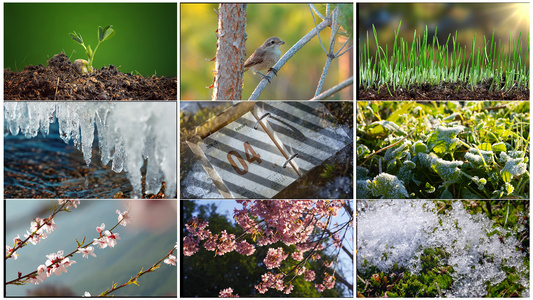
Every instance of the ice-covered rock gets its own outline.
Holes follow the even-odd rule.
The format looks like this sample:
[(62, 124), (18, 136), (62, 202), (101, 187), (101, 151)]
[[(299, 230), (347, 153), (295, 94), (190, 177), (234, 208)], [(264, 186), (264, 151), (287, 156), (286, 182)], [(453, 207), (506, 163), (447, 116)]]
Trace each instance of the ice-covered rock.
[(176, 194), (177, 174), (177, 128), (176, 124), (177, 118), (176, 103), (147, 102), (7, 102), (4, 105), (4, 132), (16, 135), (20, 133), (28, 138), (35, 137), (40, 132), (44, 135), (49, 134), (49, 125), (57, 120), (61, 137), (67, 144), (71, 140), (78, 149), (82, 151), (87, 165), (91, 162), (92, 154), (92, 148), (96, 130), (102, 162), (105, 166), (112, 160), (112, 169), (117, 172), (125, 171), (132, 185), (135, 198), (141, 195), (141, 169), (146, 162), (146, 194), (156, 194), (160, 189), (163, 180), (166, 184), (165, 195), (172, 197)]

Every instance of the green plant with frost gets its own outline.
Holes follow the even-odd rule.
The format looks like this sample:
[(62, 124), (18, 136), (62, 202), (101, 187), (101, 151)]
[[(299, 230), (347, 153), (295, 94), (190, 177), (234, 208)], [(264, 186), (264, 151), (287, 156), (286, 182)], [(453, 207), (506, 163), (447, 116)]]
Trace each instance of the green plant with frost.
[(112, 37), (116, 32), (112, 29), (112, 25), (109, 25), (104, 28), (100, 26), (98, 28), (98, 43), (93, 52), (90, 46), (91, 45), (85, 46), (82, 36), (74, 31), (73, 33), (70, 33), (71, 38), (82, 46), (85, 50), (88, 57), (88, 61), (82, 59), (78, 59), (73, 63), (75, 68), (77, 72), (81, 74), (85, 74), (91, 72), (95, 69), (92, 66), (95, 54), (101, 42), (102, 42)]
[(367, 186), (374, 196), (383, 198), (388, 199), (399, 199), (408, 198), (409, 196), (402, 182), (396, 176), (385, 173), (381, 173), (372, 180), (367, 180)]
[[(512, 198), (528, 199), (530, 177), (528, 168), (529, 144), (529, 102), (456, 102), (432, 102), (423, 104), (414, 102), (367, 102), (359, 101), (357, 115), (357, 166), (365, 168), (368, 172), (364, 179), (357, 179), (371, 182), (367, 188), (372, 191), (372, 198), (385, 198), (389, 195), (428, 199), (433, 198), (491, 199)], [(380, 183), (382, 173), (388, 174), (394, 184)], [(366, 189), (357, 197), (369, 194)], [(400, 190), (394, 191), (395, 186)]]

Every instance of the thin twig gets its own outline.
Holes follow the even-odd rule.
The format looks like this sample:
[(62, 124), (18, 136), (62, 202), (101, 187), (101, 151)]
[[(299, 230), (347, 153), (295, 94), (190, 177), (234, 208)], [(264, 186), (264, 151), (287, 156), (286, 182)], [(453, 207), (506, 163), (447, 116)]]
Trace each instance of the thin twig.
[(353, 84), (353, 76), (346, 80), (318, 95), (310, 99), (311, 100), (322, 100), (327, 98), (331, 96), (341, 90)]
[[(326, 18), (316, 9), (316, 8), (313, 4), (309, 4), (309, 5), (316, 14), (323, 20)], [(327, 10), (326, 12), (328, 12)]]
[[(318, 35), (319, 42), (324, 52), (327, 54), (327, 52), (321, 40), (320, 34), (318, 32), (317, 36)], [(316, 30), (317, 26), (316, 20), (313, 13), (312, 8), (310, 7), (312, 18), (313, 16), (313, 20), (315, 25), (315, 28)], [(333, 19), (335, 19), (331, 17), (333, 16), (329, 16), (327, 15), (329, 18)]]

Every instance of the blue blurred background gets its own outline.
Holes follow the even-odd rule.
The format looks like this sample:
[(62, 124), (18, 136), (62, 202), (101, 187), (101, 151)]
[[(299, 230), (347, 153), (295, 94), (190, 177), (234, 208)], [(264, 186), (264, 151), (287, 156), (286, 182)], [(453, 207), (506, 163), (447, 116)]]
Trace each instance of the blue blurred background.
[[(80, 205), (70, 213), (62, 212), (58, 213), (55, 218), (57, 229), (36, 245), (28, 244), (16, 253), (20, 255), (17, 260), (10, 259), (6, 260), (6, 282), (15, 279), (19, 271), (24, 275), (32, 272), (47, 260), (46, 255), (62, 250), (67, 254), (76, 249), (76, 239), (81, 242), (85, 236), (87, 242), (97, 237), (96, 227), (104, 223), (107, 231), (118, 222), (117, 209), (124, 211), (131, 207), (132, 223), (125, 227), (120, 225), (112, 231), (119, 234), (120, 239), (114, 248), (99, 249), (96, 245), (94, 252), (98, 257), (83, 258), (81, 254), (75, 254), (71, 259), (77, 262), (68, 268), (68, 272), (60, 275), (52, 275), (39, 285), (29, 284), (22, 286), (6, 285), (6, 297), (43, 296), (82, 296), (86, 290), (94, 296), (112, 287), (113, 283), (123, 284), (138, 273), (142, 268), (147, 269), (166, 255), (176, 245), (177, 233), (177, 200), (132, 200), (128, 202), (121, 200), (82, 200)], [(30, 226), (30, 222), (37, 217), (45, 218), (50, 215), (57, 200), (5, 200), (6, 226), (6, 244), (13, 247), (13, 240), (19, 233), (21, 240)], [(119, 296), (177, 296), (177, 267), (163, 264), (160, 268), (139, 278), (140, 286), (129, 285), (112, 294)]]

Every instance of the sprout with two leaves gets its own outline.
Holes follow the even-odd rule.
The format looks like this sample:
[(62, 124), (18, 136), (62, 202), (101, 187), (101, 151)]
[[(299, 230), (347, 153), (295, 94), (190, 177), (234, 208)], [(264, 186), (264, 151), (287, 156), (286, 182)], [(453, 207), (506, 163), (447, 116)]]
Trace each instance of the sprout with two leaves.
[(82, 75), (93, 71), (94, 69), (92, 66), (94, 55), (98, 48), (100, 43), (112, 37), (116, 33), (112, 28), (112, 24), (103, 28), (100, 25), (98, 28), (98, 37), (99, 41), (96, 47), (93, 52), (89, 44), (86, 48), (83, 42), (82, 36), (74, 31), (74, 33), (70, 33), (71, 38), (84, 47), (89, 60), (87, 61), (82, 59), (78, 59), (74, 61), (74, 66), (77, 72)]

